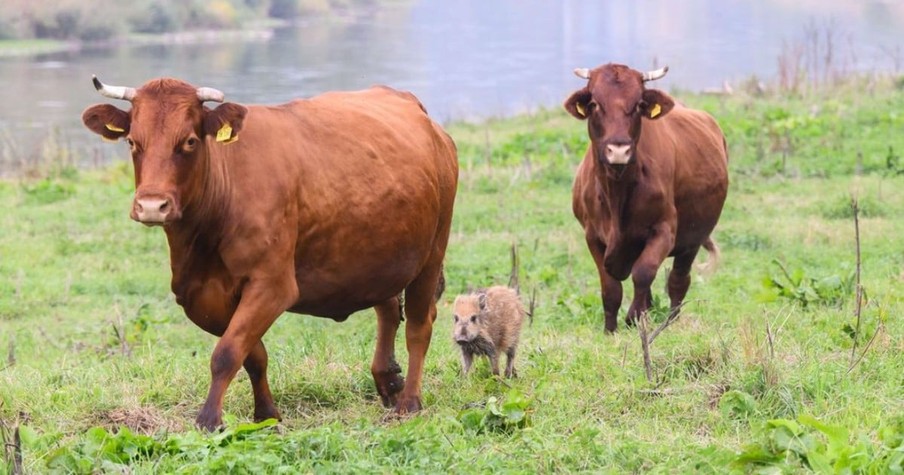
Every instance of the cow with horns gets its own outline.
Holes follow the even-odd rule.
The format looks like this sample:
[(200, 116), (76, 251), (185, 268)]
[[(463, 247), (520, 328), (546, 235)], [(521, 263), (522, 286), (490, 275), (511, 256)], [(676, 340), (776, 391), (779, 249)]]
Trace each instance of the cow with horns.
[[(226, 102), (211, 110), (203, 102), (224, 102), (223, 92), (168, 78), (151, 80), (139, 88), (107, 86), (94, 78), (95, 88), (104, 96), (131, 102), (128, 112), (106, 103), (88, 107), (81, 118), (88, 129), (110, 140), (126, 139), (131, 150), (136, 188), (130, 216), (143, 224), (162, 226), (169, 244), (173, 292), (190, 320), (209, 333), (220, 336), (209, 363), (212, 379), (207, 398), (197, 417), (198, 426), (211, 430), (221, 425), (224, 393), (242, 365), (248, 372), (254, 394), (254, 419), (280, 418), (267, 381), (268, 355), (261, 337), (285, 310), (343, 321), (352, 313), (374, 306), (377, 316), (377, 341), (371, 371), (383, 403), (401, 414), (421, 409), (421, 379), (436, 313), (435, 296), (442, 277), (442, 265), (450, 230), (458, 174), (457, 153), (452, 139), (431, 119), (414, 95), (382, 86), (355, 92), (335, 92), (276, 106), (244, 105)], [(409, 363), (406, 380), (394, 358), (394, 339), (401, 320), (400, 295), (403, 291)]]
[(631, 276), (634, 284), (634, 298), (625, 318), (629, 326), (652, 305), (651, 285), (661, 264), (669, 255), (675, 259), (667, 280), (672, 319), (676, 316), (689, 288), (692, 263), (702, 245), (709, 253), (713, 265), (718, 259), (718, 248), (710, 236), (720, 216), (728, 190), (727, 147), (720, 127), (709, 114), (679, 105), (664, 91), (645, 88), (645, 83), (664, 77), (668, 67), (644, 73), (616, 64), (607, 64), (593, 69), (575, 68), (575, 74), (589, 83), (565, 100), (564, 108), (577, 119), (587, 121), (590, 146), (578, 168), (573, 188), (573, 213), (584, 229), (586, 242), (598, 270), (607, 332), (615, 331), (623, 294), (622, 281)]

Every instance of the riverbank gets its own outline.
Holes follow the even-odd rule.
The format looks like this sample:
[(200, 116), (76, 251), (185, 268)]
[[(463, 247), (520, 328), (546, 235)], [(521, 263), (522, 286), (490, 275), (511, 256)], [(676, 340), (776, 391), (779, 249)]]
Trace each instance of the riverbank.
[(366, 10), (379, 8), (373, 4), (359, 5), (359, 0), (260, 0), (253, 2), (234, 0), (223, 0), (215, 2), (198, 2), (142, 3), (127, 5), (110, 0), (84, 0), (80, 2), (56, 2), (34, 3), (15, 0), (0, 12), (0, 57), (35, 55), (109, 44), (134, 43), (182, 44), (224, 39), (244, 38), (259, 39), (262, 34), (276, 27), (311, 18), (325, 19), (345, 16), (351, 8)]
[(44, 39), (22, 40), (0, 40), (0, 57), (15, 57), (32, 56), (69, 51), (77, 51), (87, 47), (107, 47), (127, 45), (150, 44), (193, 44), (214, 43), (224, 41), (266, 41), (272, 38), (274, 28), (286, 26), (287, 22), (275, 21), (259, 22), (241, 29), (193, 30), (159, 34), (146, 34), (134, 33), (114, 40), (94, 41), (87, 42), (78, 40), (66, 41)]
[[(267, 334), (271, 387), (284, 419), (279, 430), (248, 424), (254, 408), (244, 371), (230, 387), (225, 404), (229, 429), (214, 435), (199, 434), (190, 427), (209, 383), (209, 354), (216, 340), (189, 323), (170, 295), (166, 240), (159, 229), (144, 228), (127, 219), (133, 184), (127, 162), (85, 172), (65, 166), (34, 178), (0, 181), (0, 256), (0, 354), (0, 432), (19, 426), (25, 472), (124, 470), (147, 472), (296, 471), (485, 473), (490, 471), (708, 473), (763, 469), (892, 472), (904, 459), (904, 404), (900, 397), (900, 375), (904, 373), (904, 300), (899, 293), (904, 278), (904, 165), (899, 158), (904, 150), (904, 93), (899, 83), (865, 82), (795, 95), (678, 96), (684, 103), (710, 111), (722, 125), (730, 145), (732, 180), (728, 201), (715, 235), (723, 251), (723, 265), (713, 276), (695, 277), (681, 318), (652, 345), (653, 384), (645, 381), (639, 337), (621, 324), (617, 335), (604, 335), (597, 275), (570, 209), (571, 179), (586, 145), (586, 125), (558, 110), (447, 128), (460, 147), (461, 177), (446, 267), (447, 290), (440, 307), (424, 377), (425, 412), (405, 420), (386, 419), (368, 373), (376, 328), (372, 312), (363, 312), (340, 324), (304, 316), (284, 315)], [(459, 375), (459, 354), (452, 341), (450, 305), (458, 291), (508, 280), (510, 243), (519, 244), (522, 288), (538, 291), (533, 324), (525, 328), (518, 356), (519, 379), (495, 380), (483, 360), (466, 379)], [(857, 324), (854, 302), (855, 239), (850, 196), (860, 199), (861, 280), (869, 299)], [(663, 319), (663, 274), (654, 286), (654, 322)], [(399, 360), (408, 360), (400, 339)]]

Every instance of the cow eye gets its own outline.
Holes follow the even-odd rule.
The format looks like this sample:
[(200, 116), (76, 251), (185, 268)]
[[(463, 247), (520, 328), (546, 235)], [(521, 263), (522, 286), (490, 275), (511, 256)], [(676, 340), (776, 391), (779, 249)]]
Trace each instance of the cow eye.
[(454, 315), (454, 322), (459, 322), (459, 317), (458, 315)]
[(127, 138), (126, 141), (130, 148), (134, 148), (135, 147), (135, 143), (134, 142), (131, 138)]
[(475, 323), (477, 320), (477, 315), (472, 315), (470, 318), (470, 322)]
[(182, 152), (187, 153), (193, 152), (197, 145), (198, 145), (199, 141), (197, 137), (192, 136), (187, 138), (183, 143), (182, 147)]

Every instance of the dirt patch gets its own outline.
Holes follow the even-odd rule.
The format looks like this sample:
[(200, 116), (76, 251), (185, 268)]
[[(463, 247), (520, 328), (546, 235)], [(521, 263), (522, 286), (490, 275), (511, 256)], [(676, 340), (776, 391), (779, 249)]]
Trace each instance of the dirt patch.
[(138, 407), (134, 408), (119, 408), (111, 410), (102, 415), (102, 424), (111, 429), (117, 429), (124, 426), (136, 433), (146, 435), (151, 435), (162, 431), (173, 432), (183, 430), (181, 422), (167, 418), (158, 409), (151, 407)]

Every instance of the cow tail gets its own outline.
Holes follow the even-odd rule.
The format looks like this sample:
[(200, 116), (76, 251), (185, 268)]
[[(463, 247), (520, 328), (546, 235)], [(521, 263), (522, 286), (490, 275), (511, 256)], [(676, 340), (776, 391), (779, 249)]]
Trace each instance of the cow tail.
[(710, 235), (702, 245), (703, 248), (707, 250), (708, 254), (708, 258), (706, 262), (697, 266), (699, 272), (703, 275), (711, 275), (718, 268), (721, 258), (721, 254), (720, 249)]
[(444, 292), (446, 284), (444, 273), (444, 263), (441, 267), (436, 289), (434, 297), (436, 303), (440, 300)]

